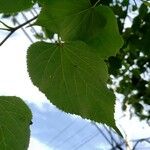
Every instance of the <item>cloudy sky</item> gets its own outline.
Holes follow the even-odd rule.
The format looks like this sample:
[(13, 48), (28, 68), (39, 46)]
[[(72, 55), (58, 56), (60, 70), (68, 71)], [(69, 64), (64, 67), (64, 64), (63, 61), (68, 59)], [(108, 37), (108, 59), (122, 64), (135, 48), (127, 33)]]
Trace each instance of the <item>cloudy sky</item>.
[[(33, 114), (33, 123), (31, 127), (31, 134), (29, 150), (73, 150), (77, 149), (86, 150), (105, 150), (109, 149), (108, 143), (100, 133), (95, 126), (88, 121), (74, 115), (67, 114), (59, 110), (49, 102), (43, 94), (34, 86), (30, 80), (27, 72), (26, 59), (26, 55), (27, 49), (31, 43), (21, 30), (19, 30), (0, 47), (0, 95), (15, 96), (21, 97), (28, 105), (31, 109)], [(143, 121), (139, 123), (137, 118), (129, 121), (128, 117), (119, 118), (122, 116), (121, 111), (119, 108), (120, 104), (117, 102), (116, 117), (118, 121), (118, 125), (122, 131), (126, 132), (128, 139), (134, 139), (149, 136), (150, 130)], [(6, 36), (6, 32), (0, 31), (0, 41)], [(31, 31), (27, 32), (31, 35)], [(35, 40), (32, 35), (33, 42)]]

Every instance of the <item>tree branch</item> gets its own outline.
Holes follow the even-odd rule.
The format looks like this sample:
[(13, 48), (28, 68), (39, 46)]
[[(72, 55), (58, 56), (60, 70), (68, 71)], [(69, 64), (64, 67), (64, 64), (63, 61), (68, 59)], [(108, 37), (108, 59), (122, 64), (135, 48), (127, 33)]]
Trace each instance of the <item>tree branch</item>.
[(93, 124), (97, 129), (103, 136), (109, 144), (113, 147), (113, 146), (111, 142), (107, 137), (103, 131), (98, 127), (96, 123), (92, 121), (91, 124)]
[(150, 138), (143, 138), (145, 139), (141, 139), (137, 140), (133, 148), (133, 150), (135, 150), (137, 146), (140, 142), (146, 142), (150, 144)]
[(10, 29), (4, 28), (0, 28), (0, 30), (9, 31), (10, 31)]
[(14, 28), (11, 28), (10, 33), (0, 42), (0, 46), (2, 46), (9, 37), (15, 32), (19, 29), (28, 24), (37, 18), (39, 16), (36, 16), (31, 19), (25, 22)]
[(135, 0), (133, 0), (136, 7), (137, 7), (137, 4)]
[(95, 7), (96, 7), (96, 6), (100, 1), (101, 0), (97, 0), (97, 2), (92, 6)]
[[(33, 40), (32, 39), (23, 27), (21, 29), (24, 33), (31, 43), (33, 43)], [(17, 20), (15, 20), (18, 25), (20, 25), (19, 21), (15, 18)], [(26, 21), (27, 21), (27, 20), (26, 19)]]
[(125, 13), (125, 17), (123, 21), (123, 30), (125, 26), (125, 22), (126, 18), (128, 15), (129, 4), (130, 4), (129, 0), (128, 0), (127, 7)]
[(4, 25), (7, 29), (5, 30), (11, 31), (9, 30), (14, 29), (3, 22), (1, 20), (0, 23)]

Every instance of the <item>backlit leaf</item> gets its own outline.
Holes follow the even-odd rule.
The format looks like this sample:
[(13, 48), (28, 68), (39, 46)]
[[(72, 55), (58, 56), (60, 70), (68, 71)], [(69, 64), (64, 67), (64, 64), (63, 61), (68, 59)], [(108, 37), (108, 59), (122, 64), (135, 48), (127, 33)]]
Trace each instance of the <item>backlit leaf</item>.
[(32, 45), (28, 50), (27, 61), (29, 74), (31, 78), (33, 83), (46, 95), (49, 100), (59, 108), (66, 112), (79, 115), (83, 117), (83, 118), (87, 118), (98, 122), (105, 123), (118, 131), (115, 125), (114, 116), (114, 95), (108, 90), (106, 86), (107, 76), (107, 69), (105, 64), (103, 60), (98, 57), (95, 53), (91, 52), (90, 48), (83, 42), (78, 41), (74, 42), (52, 44), (43, 42), (38, 42)]
[(44, 3), (46, 4), (43, 4), (43, 8), (38, 19), (36, 24), (41, 25), (41, 26), (46, 28), (47, 29), (52, 33), (58, 33), (63, 40), (65, 41), (76, 40), (80, 40), (85, 42), (92, 47), (94, 47), (95, 51), (100, 54), (100, 56), (104, 57), (108, 57), (116, 54), (116, 53), (122, 45), (122, 40), (119, 34), (116, 20), (114, 15), (110, 8), (106, 6), (98, 6), (96, 7), (92, 6), (89, 0), (56, 0), (54, 1), (49, 1)]
[(6, 0), (8, 1), (4, 0), (0, 0), (0, 13), (13, 13), (21, 11), (29, 8), (33, 5), (32, 0)]
[(29, 138), (30, 134), (29, 126), (31, 122), (32, 115), (30, 110), (27, 106), (21, 99), (16, 97), (12, 97), (0, 96), (0, 149), (3, 150), (27, 150), (29, 142)]

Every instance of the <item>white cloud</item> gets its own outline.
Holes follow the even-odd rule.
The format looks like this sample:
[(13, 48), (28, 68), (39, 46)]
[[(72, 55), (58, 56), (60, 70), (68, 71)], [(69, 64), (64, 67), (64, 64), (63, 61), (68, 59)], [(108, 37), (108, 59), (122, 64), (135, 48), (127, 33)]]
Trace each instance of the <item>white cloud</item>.
[(29, 146), (28, 150), (53, 150), (53, 148), (51, 148), (45, 144), (44, 144), (37, 139), (33, 137), (31, 137)]

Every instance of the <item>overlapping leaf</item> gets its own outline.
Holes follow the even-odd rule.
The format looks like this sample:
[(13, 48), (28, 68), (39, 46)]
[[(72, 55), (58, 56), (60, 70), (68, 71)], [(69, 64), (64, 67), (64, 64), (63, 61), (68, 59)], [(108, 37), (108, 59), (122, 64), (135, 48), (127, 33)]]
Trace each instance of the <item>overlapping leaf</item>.
[(37, 24), (42, 26), (49, 30), (49, 32), (53, 33), (57, 33), (61, 36), (64, 41), (76, 40), (80, 40), (85, 42), (89, 45), (93, 47), (94, 47), (95, 51), (99, 53), (101, 57), (108, 57), (114, 55), (118, 51), (122, 44), (122, 40), (119, 34), (117, 25), (116, 20), (113, 13), (110, 8), (109, 8), (105, 6), (99, 6), (95, 7), (90, 4), (89, 0), (56, 0), (54, 1), (46, 1), (44, 5), (43, 3), (43, 8), (39, 17), (38, 16)]
[(29, 74), (31, 78), (33, 83), (46, 95), (49, 100), (59, 108), (67, 112), (75, 114), (80, 115), (84, 118), (87, 118), (96, 121), (100, 122), (105, 123), (117, 130), (114, 121), (114, 115), (113, 117), (114, 109), (114, 97), (112, 93), (106, 88), (107, 74), (107, 69), (105, 64), (103, 60), (98, 57), (95, 53), (91, 52), (90, 48), (83, 42), (76, 41), (76, 42), (53, 44), (43, 42), (39, 42), (34, 44), (29, 48), (27, 58), (28, 68)]
[(33, 5), (32, 0), (6, 0), (8, 1), (4, 0), (0, 0), (0, 13), (13, 13), (24, 10), (29, 8)]
[(0, 149), (3, 150), (27, 150), (29, 142), (29, 138), (30, 132), (29, 127), (31, 120), (31, 116), (32, 118), (31, 112), (25, 103), (19, 98), (15, 97), (11, 97), (1, 96), (0, 99)]

